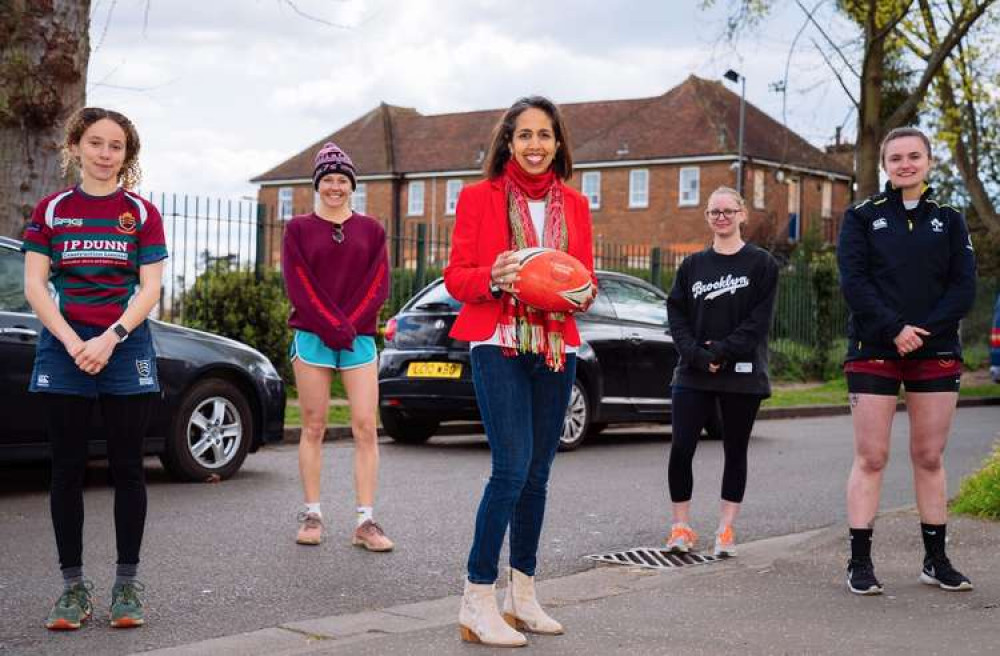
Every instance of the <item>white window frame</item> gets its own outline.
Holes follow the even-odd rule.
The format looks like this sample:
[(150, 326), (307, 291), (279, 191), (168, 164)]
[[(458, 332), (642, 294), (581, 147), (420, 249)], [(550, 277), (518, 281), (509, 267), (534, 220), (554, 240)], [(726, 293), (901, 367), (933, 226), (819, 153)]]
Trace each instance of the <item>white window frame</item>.
[(458, 199), (464, 183), (463, 179), (449, 179), (446, 183), (446, 191), (445, 214), (449, 216), (456, 214)]
[[(683, 167), (679, 169), (678, 182), (678, 206), (683, 207), (687, 207), (698, 206), (700, 202), (700, 167)], [(693, 179), (693, 185), (689, 184)]]
[(629, 172), (629, 208), (647, 208), (649, 205), (649, 169), (631, 169)]
[(294, 216), (294, 187), (279, 187), (277, 193), (277, 215), (280, 220), (288, 220)]
[(766, 209), (766, 172), (762, 169), (755, 169), (753, 173), (753, 209)]
[(826, 219), (832, 218), (832, 207), (833, 185), (830, 180), (825, 180), (822, 182), (821, 201), (821, 218)]
[(367, 214), (367, 184), (359, 182), (352, 195), (352, 209), (359, 214)]
[(407, 191), (407, 216), (419, 216), (424, 214), (425, 182), (422, 180), (412, 180), (408, 182)]
[(581, 192), (588, 200), (589, 206), (591, 210), (595, 210), (600, 209), (601, 203), (601, 171), (587, 171), (582, 174), (581, 183)]

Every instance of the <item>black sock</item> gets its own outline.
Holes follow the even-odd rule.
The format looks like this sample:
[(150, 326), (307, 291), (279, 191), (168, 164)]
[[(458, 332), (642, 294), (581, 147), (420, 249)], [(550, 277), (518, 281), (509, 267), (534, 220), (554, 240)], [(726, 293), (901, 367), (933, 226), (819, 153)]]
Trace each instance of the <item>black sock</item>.
[(930, 558), (940, 558), (945, 556), (946, 530), (946, 524), (937, 525), (931, 524), (921, 523), (921, 532), (925, 549), (926, 556)]
[(850, 536), (851, 558), (856, 561), (870, 561), (871, 557), (871, 546), (873, 533), (873, 529), (862, 529), (850, 528)]
[(75, 585), (83, 583), (83, 570), (82, 566), (63, 568), (61, 570), (64, 585), (64, 589), (68, 590)]
[(116, 565), (116, 570), (115, 585), (117, 585), (134, 582), (137, 575), (138, 564), (119, 564)]

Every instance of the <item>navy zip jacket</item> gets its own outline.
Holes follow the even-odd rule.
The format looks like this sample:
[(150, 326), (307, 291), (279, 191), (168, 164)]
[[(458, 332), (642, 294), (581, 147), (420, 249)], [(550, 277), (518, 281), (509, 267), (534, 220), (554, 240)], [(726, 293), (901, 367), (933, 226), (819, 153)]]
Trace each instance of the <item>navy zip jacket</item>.
[(908, 211), (903, 205), (901, 192), (887, 183), (885, 190), (847, 210), (840, 233), (837, 253), (841, 288), (849, 308), (847, 360), (880, 359), (900, 359), (893, 340), (907, 323), (929, 331), (922, 347), (906, 356), (914, 359), (961, 358), (961, 346), (958, 332), (959, 322), (971, 309), (975, 295), (975, 260), (967, 226), (960, 211), (931, 199), (931, 187), (925, 189), (916, 208)]

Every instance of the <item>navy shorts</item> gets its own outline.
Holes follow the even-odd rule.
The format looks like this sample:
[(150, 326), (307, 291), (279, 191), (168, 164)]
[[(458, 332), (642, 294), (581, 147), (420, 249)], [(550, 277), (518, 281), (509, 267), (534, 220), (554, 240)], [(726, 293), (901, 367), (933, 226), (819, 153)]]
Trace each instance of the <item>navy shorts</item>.
[[(156, 358), (148, 321), (144, 322), (131, 333), (127, 339), (116, 346), (106, 366), (97, 375), (91, 375), (79, 369), (60, 341), (44, 328), (39, 337), (29, 390), (34, 392), (73, 395), (94, 398), (100, 395), (131, 395), (159, 392)], [(84, 342), (101, 334), (107, 329), (71, 321), (71, 326)]]

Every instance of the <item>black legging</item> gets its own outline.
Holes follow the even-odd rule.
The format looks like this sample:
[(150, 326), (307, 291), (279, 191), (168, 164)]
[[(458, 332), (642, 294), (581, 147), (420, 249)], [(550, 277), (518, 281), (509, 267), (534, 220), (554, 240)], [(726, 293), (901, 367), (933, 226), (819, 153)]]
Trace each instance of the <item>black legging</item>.
[(47, 422), (52, 454), (52, 475), (50, 497), (50, 508), (61, 568), (82, 567), (82, 540), (84, 517), (83, 484), (87, 458), (88, 425), (95, 401), (100, 404), (109, 462), (115, 490), (114, 509), (118, 564), (138, 564), (147, 507), (147, 501), (143, 465), (143, 439), (150, 419), (154, 394), (125, 395), (103, 395), (97, 400), (71, 395), (47, 395)]
[(727, 502), (742, 503), (746, 485), (747, 471), (747, 455), (749, 439), (761, 400), (760, 396), (748, 394), (704, 391), (680, 387), (674, 387), (672, 395), (672, 441), (668, 467), (668, 481), (672, 502), (685, 502), (691, 500), (693, 485), (692, 463), (701, 431), (716, 412), (716, 401), (721, 409), (724, 457), (721, 498)]

